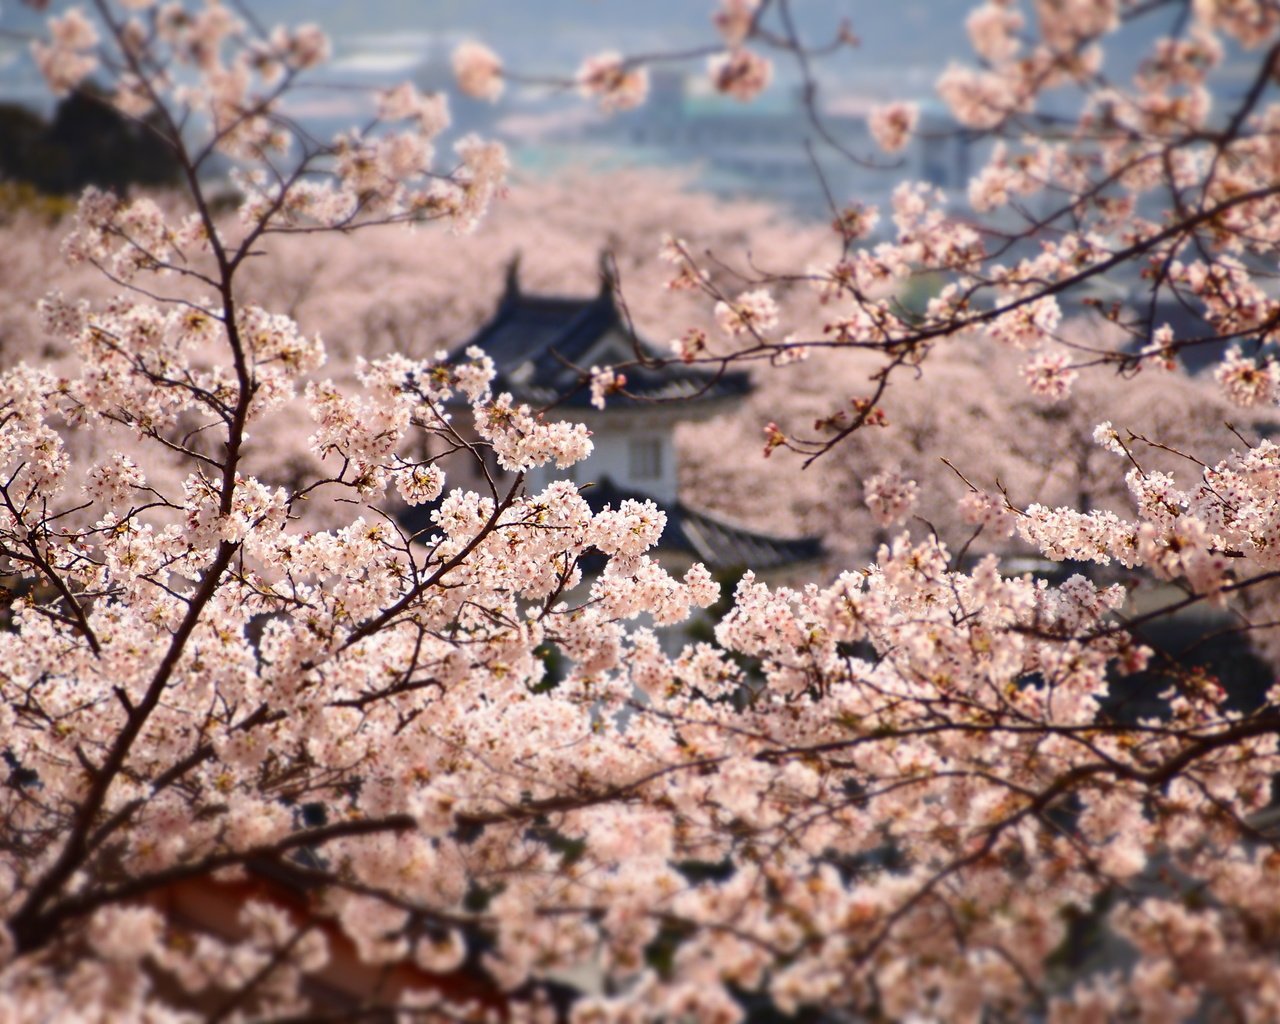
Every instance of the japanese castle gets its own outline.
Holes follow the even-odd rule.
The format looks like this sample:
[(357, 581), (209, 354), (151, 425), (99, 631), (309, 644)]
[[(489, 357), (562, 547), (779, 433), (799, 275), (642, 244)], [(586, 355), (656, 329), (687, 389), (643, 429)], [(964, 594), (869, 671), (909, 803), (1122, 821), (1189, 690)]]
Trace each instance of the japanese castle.
[[(538, 490), (554, 479), (568, 478), (583, 486), (582, 495), (596, 511), (627, 498), (652, 499), (667, 513), (667, 523), (656, 557), (673, 567), (698, 560), (714, 571), (749, 568), (766, 573), (814, 567), (826, 554), (819, 538), (786, 539), (745, 529), (689, 507), (679, 498), (674, 430), (679, 423), (709, 419), (749, 393), (752, 385), (746, 372), (717, 373), (687, 365), (666, 363), (659, 351), (632, 331), (615, 302), (614, 278), (603, 268), (598, 294), (584, 298), (525, 294), (519, 286), (518, 259), (508, 265), (506, 287), (490, 320), (473, 336), (454, 350), (459, 357), (468, 346), (479, 346), (494, 362), (497, 372), (494, 389), (551, 416), (584, 422), (592, 432), (593, 455), (565, 471), (549, 465), (529, 473), (529, 489)], [(611, 394), (604, 410), (592, 407), (583, 369), (626, 363), (625, 393)], [(642, 366), (639, 356), (654, 362)]]

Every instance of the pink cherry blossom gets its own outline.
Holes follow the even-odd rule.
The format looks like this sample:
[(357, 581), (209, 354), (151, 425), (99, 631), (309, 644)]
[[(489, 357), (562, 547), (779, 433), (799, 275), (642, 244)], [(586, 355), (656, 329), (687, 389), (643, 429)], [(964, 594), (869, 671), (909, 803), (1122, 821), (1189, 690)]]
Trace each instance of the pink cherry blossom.
[(769, 59), (749, 49), (740, 47), (709, 58), (708, 71), (712, 84), (717, 90), (744, 102), (752, 100), (770, 84), (773, 74), (772, 65)]
[(898, 103), (876, 108), (868, 117), (868, 127), (877, 144), (885, 151), (891, 153), (901, 151), (908, 143), (918, 120), (918, 108), (912, 104)]
[(620, 54), (610, 51), (588, 58), (579, 69), (576, 78), (579, 90), (585, 96), (597, 98), (601, 109), (608, 111), (619, 111), (631, 109), (640, 105), (645, 101), (650, 87), (647, 68), (629, 66)]
[[(13, 299), (0, 310), (0, 754), (0, 1003), (14, 1020), (300, 1019), (348, 1012), (445, 1020), (555, 1020), (545, 983), (574, 981), (573, 1021), (741, 1020), (749, 1010), (885, 1020), (1275, 1020), (1280, 871), (1274, 840), (1280, 597), (1280, 448), (1274, 442), (1276, 300), (1268, 271), (1280, 242), (1273, 60), (1280, 15), (1253, 0), (1187, 3), (1177, 37), (1165, 37), (1161, 7), (1106, 0), (988, 0), (965, 22), (979, 63), (959, 53), (938, 91), (978, 144), (967, 188), (887, 181), (883, 201), (832, 195), (830, 225), (801, 226), (762, 206), (681, 194), (678, 178), (633, 173), (508, 187), (506, 150), (476, 134), (438, 155), (448, 101), (406, 85), (369, 95), (376, 117), (330, 141), (295, 133), (287, 101), (328, 56), (318, 27), (262, 29), (245, 6), (130, 1), (59, 15), (33, 53), (55, 91), (95, 74), (120, 108), (148, 114), (190, 172), (184, 196), (87, 190), (55, 229), (21, 210), (1, 227), (0, 270)], [(618, 414), (657, 430), (668, 405), (607, 401), (636, 370), (612, 349), (565, 369), (566, 389), (590, 389), (594, 434), (551, 396), (535, 404), (502, 360), (459, 345), (511, 291), (588, 293), (604, 244), (627, 274), (626, 310), (682, 364), (755, 389), (738, 407), (681, 427), (681, 506), (579, 488)], [(651, 61), (712, 58), (715, 87), (746, 100), (767, 82), (770, 53), (807, 68), (851, 43), (847, 26), (810, 45), (778, 8), (726, 0), (701, 46), (667, 55), (594, 57), (574, 81), (607, 110), (639, 102)], [(707, 565), (671, 553), (669, 539), (715, 554), (733, 532), (720, 518), (826, 538), (823, 564), (746, 567), (730, 597)], [(1184, 663), (1153, 644), (1155, 624), (1182, 633), (1206, 607), (1251, 643), (1263, 682), (1245, 694), (1231, 666)], [(476, 48), (458, 69), (463, 88), (492, 99), (505, 72)], [(909, 142), (911, 108), (893, 104), (872, 121), (887, 149)], [(216, 152), (236, 161), (229, 197), (215, 202), (201, 164)], [(1178, 369), (1178, 358), (1224, 342), (1234, 347), (1200, 378)], [(523, 248), (525, 276), (500, 297), (503, 262)], [(1107, 53), (1137, 49), (1121, 74)]]
[(500, 58), (489, 48), (475, 41), (469, 41), (459, 44), (452, 56), (453, 69), (458, 81), (458, 87), (465, 95), (494, 102), (501, 96), (505, 84), (502, 77), (502, 64)]

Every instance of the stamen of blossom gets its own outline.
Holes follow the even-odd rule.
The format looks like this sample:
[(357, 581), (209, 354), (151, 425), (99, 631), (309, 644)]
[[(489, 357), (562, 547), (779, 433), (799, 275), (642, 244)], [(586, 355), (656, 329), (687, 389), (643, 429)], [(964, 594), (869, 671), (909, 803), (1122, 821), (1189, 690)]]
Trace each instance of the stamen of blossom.
[(1069, 356), (1059, 352), (1051, 352), (1037, 356), (1027, 363), (1023, 369), (1023, 375), (1032, 393), (1037, 397), (1051, 403), (1061, 401), (1069, 395), (1072, 386), (1079, 377), (1079, 372), (1071, 367)]
[(680, 337), (672, 340), (671, 346), (677, 357), (688, 364), (699, 357), (707, 350), (708, 340), (706, 332), (699, 328), (690, 328)]
[(846, 242), (865, 237), (874, 230), (879, 221), (879, 212), (876, 207), (855, 203), (843, 208), (833, 223), (833, 228)]
[(1176, 351), (1174, 347), (1174, 333), (1171, 325), (1165, 324), (1153, 331), (1151, 342), (1144, 346), (1140, 351), (1144, 363), (1153, 362), (1158, 366), (1168, 371), (1174, 371), (1177, 367)]
[(413, 465), (397, 470), (394, 475), (397, 488), (405, 503), (412, 506), (428, 503), (435, 500), (442, 493), (444, 482), (444, 474), (436, 465)]
[(612, 367), (606, 367), (602, 369), (596, 366), (592, 366), (590, 372), (590, 381), (591, 403), (593, 407), (604, 410), (606, 402), (606, 397), (625, 388), (627, 380), (626, 375), (616, 373)]
[(580, 94), (596, 98), (602, 110), (612, 112), (628, 110), (643, 104), (649, 92), (649, 79), (648, 70), (642, 66), (631, 66), (618, 53), (610, 51), (589, 58), (583, 63), (576, 76)]
[(1231, 402), (1242, 407), (1274, 404), (1280, 387), (1280, 368), (1273, 359), (1267, 358), (1260, 366), (1253, 360), (1245, 358), (1238, 346), (1232, 346), (1214, 372), (1214, 378), (1220, 385)]
[(786, 437), (775, 422), (770, 422), (765, 425), (763, 429), (766, 439), (763, 453), (766, 458), (770, 457), (775, 448), (785, 446), (787, 442)]
[(718, 301), (713, 311), (718, 324), (726, 334), (735, 337), (745, 334), (766, 334), (778, 324), (778, 308), (767, 289), (759, 289), (740, 293), (732, 303)]
[(893, 153), (901, 151), (908, 143), (918, 121), (919, 110), (917, 105), (909, 103), (895, 103), (875, 108), (868, 117), (868, 127), (876, 143), (886, 152)]
[(1113, 427), (1111, 421), (1104, 421), (1096, 426), (1092, 435), (1093, 441), (1101, 447), (1108, 451), (1121, 456), (1127, 455), (1127, 451), (1120, 438), (1119, 434)]
[(970, 491), (959, 500), (958, 507), (965, 522), (977, 526), (989, 528), (999, 536), (1008, 537), (1014, 532), (1016, 520), (1003, 498), (997, 498), (980, 491)]
[(771, 61), (753, 51), (743, 48), (737, 48), (726, 53), (712, 56), (708, 62), (708, 71), (712, 84), (716, 90), (743, 102), (747, 102), (753, 99), (768, 86), (772, 79), (773, 70)]
[(866, 503), (878, 525), (885, 527), (901, 522), (909, 516), (919, 497), (919, 488), (915, 481), (907, 479), (897, 470), (886, 470), (867, 479), (863, 485)]

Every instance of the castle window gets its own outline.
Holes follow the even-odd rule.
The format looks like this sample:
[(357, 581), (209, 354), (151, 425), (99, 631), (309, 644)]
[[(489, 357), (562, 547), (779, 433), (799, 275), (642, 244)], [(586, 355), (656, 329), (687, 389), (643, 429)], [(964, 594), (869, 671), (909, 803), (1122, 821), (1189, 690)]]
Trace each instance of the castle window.
[(650, 481), (662, 479), (662, 445), (658, 438), (648, 437), (630, 438), (629, 445), (629, 477), (635, 481)]

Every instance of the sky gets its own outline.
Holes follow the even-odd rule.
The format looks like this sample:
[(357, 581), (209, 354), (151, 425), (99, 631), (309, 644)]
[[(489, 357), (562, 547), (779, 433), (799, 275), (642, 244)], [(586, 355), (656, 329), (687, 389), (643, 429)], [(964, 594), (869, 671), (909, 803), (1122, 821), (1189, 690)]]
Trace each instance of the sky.
[[(319, 22), (332, 34), (339, 59), (360, 60), (371, 69), (380, 54), (387, 69), (419, 52), (429, 55), (432, 38), (445, 43), (463, 37), (479, 38), (507, 57), (512, 66), (532, 74), (570, 70), (588, 54), (610, 48), (628, 53), (667, 51), (714, 40), (709, 18), (718, 4), (712, 0), (444, 0), (237, 0), (264, 24)], [(821, 66), (832, 82), (894, 96), (925, 91), (950, 59), (970, 57), (963, 22), (976, 0), (790, 0), (800, 34), (814, 43), (827, 39), (845, 21), (864, 44)], [(10, 66), (22, 43), (3, 34), (36, 32), (44, 19), (17, 0), (0, 0), (0, 89), (4, 88), (6, 55)], [(67, 5), (54, 0), (51, 10)]]
[[(453, 89), (449, 55), (460, 40), (479, 39), (501, 54), (509, 69), (524, 76), (569, 79), (585, 57), (609, 49), (628, 54), (670, 54), (717, 44), (718, 37), (710, 20), (717, 0), (361, 0), (222, 0), (230, 6), (240, 6), (265, 26), (319, 21), (333, 39), (334, 59), (324, 73), (339, 88), (318, 88), (297, 94), (289, 111), (322, 136), (349, 129), (366, 118), (368, 100), (344, 86), (386, 86), (410, 78), (426, 89)], [(801, 37), (816, 45), (832, 39), (843, 22), (863, 41), (813, 65), (824, 106), (853, 111), (889, 99), (911, 99), (933, 104), (933, 83), (951, 60), (973, 61), (963, 24), (974, 0), (790, 0)], [(550, 151), (583, 120), (593, 116), (592, 108), (566, 90), (535, 85), (511, 87), (497, 109), (453, 96), (461, 131), (476, 128), (525, 146), (526, 165), (553, 165), (564, 158)], [(0, 99), (49, 110), (53, 102), (31, 64), (22, 35), (41, 31), (43, 17), (15, 0), (0, 0)], [(775, 54), (775, 84), (757, 105), (779, 108), (791, 103), (798, 76), (787, 54)], [(1109, 49), (1118, 69), (1146, 47), (1112, 39)], [(694, 75), (705, 69), (701, 57), (682, 66)]]
[[(360, 0), (243, 0), (263, 24), (319, 22), (332, 36), (339, 65), (365, 72), (402, 73), (433, 53), (462, 37), (479, 38), (502, 54), (512, 66), (534, 75), (571, 71), (586, 55), (609, 48), (629, 53), (666, 51), (714, 41), (710, 19), (715, 0), (645, 0), (644, 4), (615, 0)], [(832, 79), (889, 95), (926, 88), (962, 35), (963, 18), (972, 0), (792, 0), (800, 33), (815, 42), (826, 40), (844, 20), (865, 41), (864, 46), (822, 66)], [(29, 33), (38, 30), (43, 19), (16, 0), (0, 0), (0, 32)], [(18, 39), (0, 39), (0, 94), (11, 94), (22, 45)]]
[[(499, 52), (510, 70), (529, 77), (569, 79), (585, 57), (610, 49), (627, 54), (665, 54), (716, 45), (720, 39), (712, 23), (716, 0), (405, 0), (238, 0), (264, 27), (318, 21), (333, 40), (334, 56), (324, 75), (339, 85), (381, 86), (412, 78), (427, 89), (453, 89), (449, 55), (461, 39), (478, 39)], [(792, 0), (791, 7), (800, 36), (815, 45), (829, 42), (846, 22), (865, 43), (815, 64), (825, 102), (845, 106), (898, 97), (928, 98), (933, 81), (963, 36), (963, 20), (973, 0)], [(514, 85), (495, 109), (454, 96), (452, 102), (462, 130), (490, 131), (523, 148), (517, 159), (529, 167), (550, 167), (579, 158), (571, 142), (567, 149), (559, 142), (594, 111), (568, 90)], [(44, 18), (15, 0), (0, 0), (0, 101), (18, 102), (48, 112), (53, 103), (31, 64), (21, 34), (40, 33)], [(323, 137), (364, 121), (368, 103), (356, 91), (318, 88), (296, 94), (289, 111)], [(790, 107), (798, 78), (794, 64), (783, 55), (775, 59), (775, 83), (754, 109)], [(705, 71), (705, 57), (674, 65), (696, 76)], [(68, 5), (54, 1), (51, 12)]]

